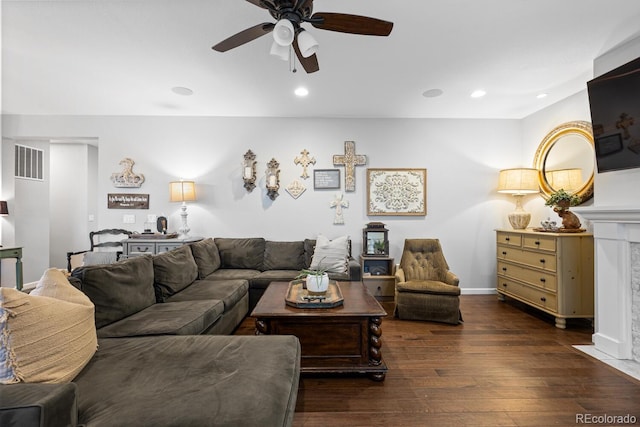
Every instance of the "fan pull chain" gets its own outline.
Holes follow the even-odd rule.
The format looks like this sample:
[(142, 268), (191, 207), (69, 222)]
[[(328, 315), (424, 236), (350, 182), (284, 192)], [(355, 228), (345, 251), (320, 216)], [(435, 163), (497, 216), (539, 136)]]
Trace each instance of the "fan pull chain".
[(289, 46), (290, 52), (289, 51), (290, 65), (290, 70), (292, 73), (296, 73), (297, 72), (296, 65), (296, 58), (294, 50), (292, 45)]

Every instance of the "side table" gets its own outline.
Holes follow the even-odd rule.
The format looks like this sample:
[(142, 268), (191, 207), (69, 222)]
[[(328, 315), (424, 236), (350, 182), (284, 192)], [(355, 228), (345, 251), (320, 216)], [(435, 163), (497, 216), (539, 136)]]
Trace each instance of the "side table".
[(7, 259), (12, 258), (16, 259), (16, 288), (21, 291), (23, 287), (23, 274), (21, 256), (22, 258), (22, 247), (4, 248), (0, 246), (0, 275), (1, 273), (1, 259)]

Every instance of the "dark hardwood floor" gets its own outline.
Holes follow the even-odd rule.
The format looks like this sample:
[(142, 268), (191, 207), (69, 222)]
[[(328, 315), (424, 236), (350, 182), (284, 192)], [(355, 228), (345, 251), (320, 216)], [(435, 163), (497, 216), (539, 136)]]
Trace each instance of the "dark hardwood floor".
[[(591, 344), (592, 324), (584, 320), (569, 320), (567, 330), (556, 329), (552, 317), (513, 301), (499, 302), (496, 296), (480, 295), (461, 296), (461, 307), (465, 323), (457, 326), (425, 322), (401, 321), (392, 317), (393, 302), (382, 303), (389, 315), (383, 322), (383, 357), (389, 369), (385, 382), (375, 382), (365, 377), (301, 377), (294, 426), (310, 427), (401, 426), (572, 426), (589, 423), (579, 421), (580, 413), (587, 421), (589, 416), (633, 416), (640, 426), (640, 382), (573, 348), (577, 344)], [(253, 318), (246, 318), (235, 334), (254, 334)], [(614, 419), (602, 420), (590, 417), (591, 425), (624, 425)]]

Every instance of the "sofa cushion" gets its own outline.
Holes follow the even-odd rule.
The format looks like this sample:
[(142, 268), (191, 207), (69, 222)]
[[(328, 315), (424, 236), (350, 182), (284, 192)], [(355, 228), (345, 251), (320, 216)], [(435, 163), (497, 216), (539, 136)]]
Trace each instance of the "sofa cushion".
[(190, 245), (194, 259), (198, 267), (198, 278), (203, 279), (210, 274), (217, 270), (221, 266), (221, 262), (218, 248), (215, 242), (211, 237), (206, 239), (192, 243)]
[(168, 298), (166, 302), (209, 300), (209, 299), (220, 300), (224, 303), (224, 311), (230, 311), (248, 292), (249, 286), (247, 280), (199, 280), (180, 292)]
[(320, 234), (317, 239), (312, 260), (310, 267), (312, 269), (316, 269), (320, 268), (324, 269), (328, 272), (343, 273), (347, 271), (348, 263), (348, 236), (342, 236), (330, 241), (329, 239)]
[(243, 269), (221, 268), (206, 277), (205, 280), (250, 280), (255, 277), (256, 277), (262, 273), (259, 270)]
[(250, 287), (253, 288), (265, 289), (271, 282), (275, 282), (290, 281), (300, 274), (300, 270), (268, 270), (261, 273), (255, 277), (250, 280)]
[(262, 238), (215, 238), (214, 240), (218, 248), (221, 260), (221, 268), (227, 268), (263, 270), (263, 263), (265, 247), (265, 240)]
[(60, 270), (50, 268), (44, 274), (30, 295), (12, 288), (0, 288), (0, 383), (7, 384), (22, 382), (62, 383), (71, 381), (88, 362), (96, 351), (97, 343), (94, 316), (94, 307), (89, 298), (70, 284)]
[(220, 318), (224, 310), (224, 303), (219, 300), (204, 300), (200, 301), (176, 302), (158, 303), (128, 317), (98, 330), (98, 337), (102, 338), (113, 337), (125, 337), (159, 335), (198, 335), (203, 333)]
[(113, 264), (79, 267), (73, 271), (72, 276), (82, 280), (81, 289), (91, 300), (95, 306), (96, 327), (100, 328), (144, 309), (156, 303), (156, 299), (153, 285), (154, 279), (153, 261), (151, 255), (143, 255), (118, 262)]
[(288, 242), (265, 241), (264, 261), (262, 270), (301, 270), (305, 268), (305, 251), (304, 242), (300, 241)]
[(28, 384), (20, 383), (0, 386), (0, 425), (8, 426), (68, 427), (77, 425), (78, 416), (77, 399), (77, 385), (73, 383), (57, 384)]
[(154, 284), (157, 291), (156, 296), (160, 303), (168, 297), (185, 288), (198, 278), (198, 267), (195, 261), (190, 247), (184, 245), (170, 251), (153, 256)]
[(75, 381), (78, 386), (79, 422), (92, 426), (120, 425), (139, 426), (231, 426), (258, 427), (291, 425), (296, 402), (300, 369), (300, 347), (297, 338), (290, 336), (223, 336), (199, 335), (100, 339), (98, 351), (87, 367), (79, 374)]

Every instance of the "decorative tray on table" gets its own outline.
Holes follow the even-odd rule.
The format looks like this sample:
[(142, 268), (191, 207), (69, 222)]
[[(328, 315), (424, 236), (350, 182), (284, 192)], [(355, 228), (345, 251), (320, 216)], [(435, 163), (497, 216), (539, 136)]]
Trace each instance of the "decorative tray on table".
[(537, 228), (533, 228), (533, 231), (540, 232), (544, 232), (565, 233), (581, 233), (586, 231), (586, 229), (579, 228), (577, 229), (568, 229), (564, 228), (548, 229), (539, 227)]
[(336, 281), (330, 279), (328, 290), (322, 294), (309, 292), (306, 288), (305, 280), (295, 280), (290, 283), (285, 297), (285, 301), (287, 305), (298, 308), (331, 308), (340, 306), (345, 302), (339, 286)]

